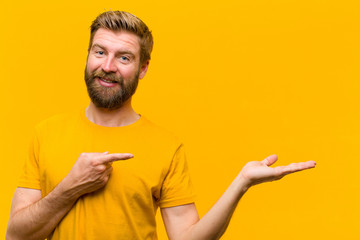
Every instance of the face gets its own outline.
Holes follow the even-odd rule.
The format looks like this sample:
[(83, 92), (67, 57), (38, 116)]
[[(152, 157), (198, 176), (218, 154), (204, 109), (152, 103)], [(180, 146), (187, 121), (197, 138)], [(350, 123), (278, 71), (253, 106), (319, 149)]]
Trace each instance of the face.
[(144, 77), (148, 66), (148, 62), (140, 66), (140, 52), (139, 37), (132, 33), (125, 31), (114, 32), (106, 29), (100, 28), (94, 35), (92, 46), (89, 50), (85, 72), (85, 80), (88, 92), (91, 99), (95, 106), (111, 110), (117, 109), (123, 106), (126, 102), (131, 100), (131, 96), (135, 93), (138, 84), (138, 80)]

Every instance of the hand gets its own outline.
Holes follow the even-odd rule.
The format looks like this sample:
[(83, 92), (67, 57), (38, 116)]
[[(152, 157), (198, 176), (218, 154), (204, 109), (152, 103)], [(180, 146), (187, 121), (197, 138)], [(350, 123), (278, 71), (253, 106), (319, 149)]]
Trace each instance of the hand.
[(300, 171), (311, 168), (314, 168), (317, 162), (311, 161), (295, 163), (292, 163), (286, 166), (279, 166), (274, 168), (268, 167), (276, 162), (278, 158), (277, 155), (272, 155), (261, 161), (255, 161), (249, 162), (244, 166), (239, 175), (240, 178), (245, 181), (245, 186), (248, 188), (254, 185), (262, 183), (271, 181), (278, 180), (285, 176), (285, 175)]
[(80, 197), (81, 195), (95, 191), (105, 186), (108, 181), (110, 175), (112, 170), (112, 165), (113, 161), (124, 160), (128, 159), (133, 157), (133, 155), (128, 153), (118, 153), (108, 154), (108, 152), (103, 153), (81, 153), (79, 157), (72, 168), (69, 173), (64, 180), (66, 181), (68, 187), (71, 191), (72, 195), (76, 198)]

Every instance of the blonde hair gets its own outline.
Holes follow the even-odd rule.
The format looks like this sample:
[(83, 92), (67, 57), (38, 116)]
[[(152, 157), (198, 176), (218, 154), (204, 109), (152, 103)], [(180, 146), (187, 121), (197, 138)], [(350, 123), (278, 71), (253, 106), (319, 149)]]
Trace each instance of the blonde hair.
[(131, 32), (137, 35), (140, 39), (140, 65), (151, 59), (150, 58), (153, 47), (153, 38), (150, 30), (142, 20), (135, 16), (127, 12), (121, 11), (107, 11), (97, 16), (97, 17), (92, 23), (91, 28), (91, 34), (90, 38), (89, 49), (90, 50), (92, 46), (94, 36), (98, 29), (103, 28), (114, 31), (119, 31), (123, 30)]

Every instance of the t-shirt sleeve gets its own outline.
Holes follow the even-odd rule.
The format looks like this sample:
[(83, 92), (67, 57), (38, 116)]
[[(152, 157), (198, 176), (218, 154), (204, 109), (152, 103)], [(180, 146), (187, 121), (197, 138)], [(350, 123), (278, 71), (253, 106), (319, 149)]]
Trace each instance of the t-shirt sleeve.
[(37, 134), (35, 133), (29, 147), (29, 151), (28, 156), (24, 163), (22, 172), (19, 179), (18, 183), (18, 187), (28, 188), (35, 189), (41, 189), (40, 182), (39, 166), (38, 162), (39, 158), (39, 142)]
[(181, 144), (176, 151), (174, 155), (167, 174), (163, 182), (159, 204), (160, 208), (172, 207), (187, 204), (194, 202), (194, 198), (193, 187), (190, 179), (188, 166), (186, 160), (184, 146)]

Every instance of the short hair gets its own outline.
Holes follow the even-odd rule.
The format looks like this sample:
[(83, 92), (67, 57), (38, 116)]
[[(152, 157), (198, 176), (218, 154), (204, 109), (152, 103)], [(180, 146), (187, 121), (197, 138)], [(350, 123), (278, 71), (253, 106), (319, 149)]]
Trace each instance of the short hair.
[(153, 47), (153, 40), (152, 33), (143, 21), (134, 15), (127, 12), (121, 11), (106, 11), (97, 16), (97, 17), (92, 23), (91, 28), (90, 26), (91, 31), (89, 47), (88, 49), (90, 50), (92, 46), (94, 36), (98, 29), (103, 28), (114, 31), (122, 31), (122, 30), (131, 32), (137, 35), (140, 39), (140, 64), (142, 64), (149, 60), (150, 60)]

